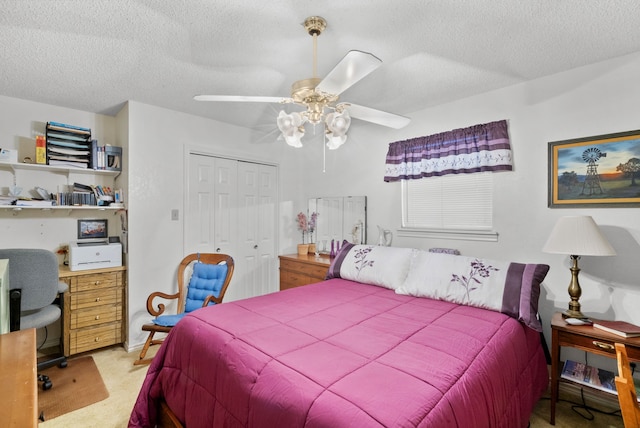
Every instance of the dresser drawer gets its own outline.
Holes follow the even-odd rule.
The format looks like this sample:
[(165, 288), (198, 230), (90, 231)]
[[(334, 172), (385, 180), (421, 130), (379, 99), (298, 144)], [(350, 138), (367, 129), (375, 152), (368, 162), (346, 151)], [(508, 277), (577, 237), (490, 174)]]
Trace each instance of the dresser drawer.
[(97, 307), (73, 311), (71, 314), (70, 329), (76, 329), (94, 326), (104, 323), (109, 323), (122, 320), (122, 305), (103, 305)]
[(80, 309), (96, 307), (108, 305), (122, 304), (122, 288), (110, 288), (71, 294), (70, 299), (70, 308), (72, 312)]
[(70, 330), (70, 350), (72, 354), (84, 352), (115, 344), (122, 342), (122, 322), (115, 323), (88, 328), (74, 330)]
[(300, 274), (296, 272), (286, 271), (281, 269), (280, 274), (280, 289), (282, 290), (296, 287), (309, 284), (311, 283), (311, 278), (307, 275)]
[(297, 272), (314, 278), (318, 278), (320, 282), (325, 278), (328, 271), (329, 265), (317, 265), (309, 263), (304, 263), (286, 260), (282, 259), (280, 263), (280, 269), (283, 270)]
[(70, 288), (72, 293), (114, 287), (122, 283), (119, 277), (123, 274), (120, 272), (109, 272), (105, 273), (89, 274), (72, 278)]

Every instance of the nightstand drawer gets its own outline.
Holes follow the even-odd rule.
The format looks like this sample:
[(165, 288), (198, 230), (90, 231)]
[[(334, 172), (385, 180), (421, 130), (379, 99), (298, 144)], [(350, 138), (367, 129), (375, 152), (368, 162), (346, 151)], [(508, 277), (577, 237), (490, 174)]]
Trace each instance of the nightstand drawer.
[(79, 309), (118, 304), (122, 302), (122, 288), (113, 288), (105, 290), (100, 290), (71, 294), (70, 301), (71, 310), (74, 311)]
[(76, 329), (93, 326), (104, 323), (108, 323), (122, 320), (122, 305), (102, 305), (94, 308), (73, 311), (71, 315), (71, 322), (70, 329)]
[(118, 285), (118, 276), (122, 274), (119, 272), (110, 272), (106, 273), (90, 274), (72, 278), (71, 285), (71, 292), (77, 292), (108, 288), (114, 287)]
[[(606, 356), (613, 358), (616, 358), (615, 346), (616, 340), (615, 338), (592, 337), (579, 335), (572, 333), (559, 330), (558, 335), (560, 346), (569, 346), (589, 352)], [(640, 361), (640, 347), (634, 346), (627, 344), (626, 348), (629, 359)], [(620, 338), (619, 343), (623, 343), (626, 339)]]
[(83, 352), (111, 345), (122, 342), (122, 324), (119, 322), (102, 326), (70, 331), (70, 350), (72, 354)]

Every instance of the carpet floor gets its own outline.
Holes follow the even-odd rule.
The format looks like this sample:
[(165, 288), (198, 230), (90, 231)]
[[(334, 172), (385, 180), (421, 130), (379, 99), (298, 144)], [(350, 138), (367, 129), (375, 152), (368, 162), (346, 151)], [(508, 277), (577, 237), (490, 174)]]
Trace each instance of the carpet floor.
[[(128, 419), (147, 371), (148, 366), (134, 366), (133, 361), (137, 360), (138, 352), (127, 353), (122, 347), (114, 347), (92, 353), (94, 359), (109, 392), (109, 397), (99, 402), (39, 424), (41, 428), (93, 427), (108, 428), (122, 428), (127, 427)], [(622, 418), (618, 414), (610, 415), (611, 409), (603, 408), (586, 394), (586, 402), (589, 407), (602, 408), (604, 412), (592, 411), (593, 419), (589, 421), (590, 415), (583, 410), (573, 411), (573, 404), (581, 401), (580, 397), (561, 391), (560, 400), (557, 406), (555, 428), (623, 428)], [(542, 428), (553, 427), (549, 423), (549, 411), (550, 401), (546, 393), (546, 398), (540, 399), (530, 419), (530, 428)], [(152, 347), (151, 355), (160, 347)], [(615, 407), (615, 400), (611, 404)]]

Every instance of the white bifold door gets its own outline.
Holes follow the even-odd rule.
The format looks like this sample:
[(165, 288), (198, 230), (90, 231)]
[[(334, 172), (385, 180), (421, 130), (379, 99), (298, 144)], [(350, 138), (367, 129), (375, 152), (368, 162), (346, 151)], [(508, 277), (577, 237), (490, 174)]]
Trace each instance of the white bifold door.
[(278, 290), (276, 263), (277, 177), (277, 166), (197, 154), (190, 154), (188, 169), (188, 198), (185, 219), (185, 243), (186, 253), (204, 252), (217, 252), (229, 254), (233, 257), (235, 264), (234, 276), (225, 296), (225, 302), (264, 294)]

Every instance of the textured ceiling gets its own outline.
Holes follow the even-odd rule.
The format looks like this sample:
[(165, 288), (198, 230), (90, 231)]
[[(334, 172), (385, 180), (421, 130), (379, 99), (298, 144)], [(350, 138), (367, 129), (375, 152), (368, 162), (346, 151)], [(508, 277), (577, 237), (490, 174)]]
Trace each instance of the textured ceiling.
[(352, 48), (372, 53), (384, 61), (381, 67), (342, 94), (341, 100), (404, 115), (442, 103), (630, 53), (640, 50), (640, 3), (636, 0), (400, 0), (180, 0), (166, 1), (148, 0), (0, 1), (0, 94), (113, 116), (128, 99), (252, 128), (273, 128), (278, 104), (208, 103), (193, 101), (195, 94), (289, 96), (292, 82), (312, 76), (313, 41), (301, 25), (307, 16), (318, 15), (328, 20), (328, 27), (318, 40), (318, 76), (323, 77)]

